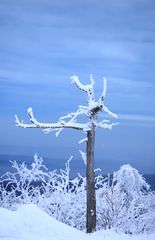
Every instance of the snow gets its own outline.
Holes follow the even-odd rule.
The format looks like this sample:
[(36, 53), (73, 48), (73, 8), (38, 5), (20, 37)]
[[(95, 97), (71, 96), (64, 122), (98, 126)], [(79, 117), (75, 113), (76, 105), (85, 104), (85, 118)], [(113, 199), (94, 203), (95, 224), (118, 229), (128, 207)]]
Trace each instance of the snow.
[(117, 233), (113, 230), (102, 230), (91, 234), (87, 234), (71, 227), (54, 219), (35, 205), (31, 204), (26, 204), (28, 205), (23, 205), (18, 208), (17, 211), (12, 211), (4, 208), (0, 208), (0, 240), (74, 240), (105, 240), (103, 239), (110, 240), (151, 240), (155, 239), (155, 234), (145, 235), (146, 234), (137, 235), (133, 235), (133, 236), (120, 233)]
[(16, 239), (29, 240), (33, 239), (33, 240), (37, 239), (38, 240), (42, 239), (43, 240), (53, 239), (62, 240), (72, 240), (74, 235), (75, 236), (79, 237), (77, 238), (83, 240), (85, 239), (85, 233), (81, 232), (62, 223), (54, 219), (41, 210), (35, 205), (21, 205), (16, 212), (1, 208), (0, 209), (0, 239), (11, 240)]
[(78, 143), (80, 144), (84, 142), (87, 142), (88, 141), (87, 137), (83, 139), (81, 139)]
[(79, 151), (81, 155), (85, 165), (86, 165), (86, 153), (80, 150)]
[(75, 83), (80, 90), (87, 92), (89, 92), (89, 90), (93, 88), (94, 80), (93, 82), (92, 75), (91, 76), (91, 84), (89, 84), (85, 85), (81, 83), (78, 77), (79, 76), (73, 75), (74, 76), (70, 77), (71, 81), (71, 83)]

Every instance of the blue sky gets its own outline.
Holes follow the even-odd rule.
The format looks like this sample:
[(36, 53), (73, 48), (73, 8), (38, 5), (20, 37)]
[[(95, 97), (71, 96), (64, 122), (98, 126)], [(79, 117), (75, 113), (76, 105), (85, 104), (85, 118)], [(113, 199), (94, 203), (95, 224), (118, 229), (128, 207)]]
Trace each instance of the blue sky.
[[(155, 75), (154, 69), (155, 63), (155, 2), (151, 0), (71, 0), (11, 0), (0, 0), (0, 110), (0, 154), (22, 154), (32, 156), (36, 153), (54, 159), (68, 159), (72, 154), (77, 161), (82, 161), (78, 151), (80, 149), (84, 150), (84, 145), (79, 145), (78, 141), (84, 136), (78, 131), (66, 130), (56, 139), (54, 133), (44, 134), (39, 129), (21, 129), (16, 127), (14, 117), (16, 113), (23, 121), (28, 121), (26, 109), (31, 106), (35, 114), (40, 121), (54, 122), (61, 116), (76, 110), (79, 104), (85, 104), (86, 100), (84, 93), (79, 91), (74, 85), (70, 84), (70, 76), (77, 74), (83, 83), (88, 83), (91, 72), (96, 82), (96, 96), (100, 95), (103, 77), (107, 77), (107, 94), (105, 102), (109, 109), (118, 114), (120, 126), (115, 126), (112, 131), (97, 129), (96, 136), (96, 149), (95, 154), (96, 166), (106, 170), (105, 172), (114, 170), (124, 163), (129, 163), (143, 172), (155, 172), (155, 83), (154, 79)], [(105, 118), (103, 113), (100, 118)]]

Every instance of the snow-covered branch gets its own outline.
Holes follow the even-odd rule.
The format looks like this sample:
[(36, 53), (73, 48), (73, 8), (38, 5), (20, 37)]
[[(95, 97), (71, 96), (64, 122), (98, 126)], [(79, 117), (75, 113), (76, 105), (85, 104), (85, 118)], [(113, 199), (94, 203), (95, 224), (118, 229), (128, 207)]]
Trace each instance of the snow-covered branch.
[(43, 123), (36, 120), (33, 113), (32, 108), (28, 108), (28, 110), (27, 110), (30, 120), (31, 123), (30, 124), (26, 124), (19, 120), (17, 116), (18, 115), (15, 115), (16, 121), (16, 126), (24, 128), (39, 128), (51, 130), (53, 129), (57, 129), (57, 130), (65, 128), (72, 128), (78, 130), (90, 129), (89, 128), (89, 123), (84, 124), (78, 123), (77, 123), (73, 121), (66, 122), (61, 119), (58, 122), (54, 123)]
[(85, 85), (81, 83), (78, 77), (79, 76), (73, 75), (71, 78), (73, 84), (74, 82), (76, 86), (81, 90), (87, 92), (91, 89), (93, 88), (94, 82), (91, 74), (91, 84), (87, 84)]
[(80, 150), (79, 151), (80, 153), (85, 165), (86, 165), (86, 161), (87, 157), (86, 158), (86, 153)]
[[(95, 101), (94, 92), (94, 84), (95, 82), (91, 74), (90, 77), (90, 84), (82, 84), (79, 79), (78, 76), (75, 75), (71, 77), (73, 83), (81, 90), (87, 93), (88, 100), (88, 104), (87, 106), (79, 105), (77, 111), (69, 113), (66, 116), (60, 117), (58, 121), (54, 123), (49, 123), (39, 122), (35, 117), (33, 113), (33, 111), (31, 107), (27, 110), (30, 122), (31, 123), (24, 123), (24, 122), (19, 120), (19, 119), (16, 114), (15, 116), (16, 120), (16, 126), (24, 128), (42, 128), (45, 133), (50, 133), (48, 132), (56, 131), (56, 136), (58, 136), (61, 131), (65, 128), (70, 128), (78, 130), (88, 131), (92, 128), (92, 122), (94, 126), (98, 127), (111, 129), (111, 127), (116, 124), (108, 124), (103, 121), (98, 123), (97, 121), (97, 117), (99, 113), (100, 112), (104, 112), (111, 116), (117, 119), (117, 115), (113, 113), (106, 107), (104, 103), (106, 92), (107, 86), (105, 77), (103, 80), (103, 90), (100, 97), (98, 101)], [(86, 116), (89, 119), (85, 124), (77, 122), (78, 118), (82, 115)]]
[(84, 142), (87, 142), (88, 140), (87, 136), (86, 138), (82, 139), (78, 142), (80, 144)]
[(96, 127), (98, 127), (111, 130), (113, 126), (120, 124), (118, 123), (109, 123), (109, 124), (103, 121), (102, 122), (96, 123)]
[(102, 106), (103, 106), (106, 93), (107, 89), (107, 85), (105, 77), (103, 80), (103, 90), (98, 102), (99, 105)]
[(88, 97), (88, 105), (90, 105), (93, 100), (94, 102), (94, 83), (95, 83), (93, 78), (91, 74), (90, 77), (91, 84), (87, 84), (85, 85), (81, 83), (78, 77), (78, 76), (75, 75), (71, 77), (72, 82), (75, 83), (76, 86), (81, 90), (86, 92)]
[(103, 111), (107, 113), (112, 117), (114, 118), (118, 118), (118, 116), (112, 112), (105, 106), (103, 106)]
[(79, 106), (78, 113), (84, 114), (89, 117), (92, 118), (92, 117), (95, 119), (98, 113), (102, 111), (106, 112), (107, 113), (111, 116), (115, 118), (117, 118), (117, 115), (113, 113), (106, 107), (104, 103), (107, 87), (106, 79), (104, 77), (103, 82), (103, 90), (101, 95), (98, 101), (95, 101), (94, 92), (94, 84), (95, 82), (91, 74), (90, 78), (91, 84), (89, 84), (85, 85), (81, 83), (78, 77), (79, 76), (73, 76), (71, 77), (72, 81), (79, 89), (84, 91), (87, 93), (88, 97), (88, 106)]

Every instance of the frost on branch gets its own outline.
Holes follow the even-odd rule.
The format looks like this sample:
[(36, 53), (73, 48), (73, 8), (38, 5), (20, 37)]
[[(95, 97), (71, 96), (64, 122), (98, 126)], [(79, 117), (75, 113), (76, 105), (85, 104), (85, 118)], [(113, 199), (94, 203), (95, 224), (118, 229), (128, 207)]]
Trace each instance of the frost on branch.
[[(71, 128), (79, 130), (88, 129), (89, 129), (89, 125), (86, 123), (87, 124), (77, 123), (75, 121), (71, 120), (67, 122), (66, 121), (62, 121), (61, 117), (58, 122), (54, 123), (44, 123), (40, 122), (35, 118), (33, 113), (32, 108), (28, 108), (28, 110), (27, 110), (30, 120), (31, 124), (27, 124), (23, 123), (23, 121), (20, 122), (20, 121), (17, 116), (18, 115), (15, 115), (16, 121), (16, 126), (24, 128), (41, 128), (45, 130), (43, 131), (49, 132), (54, 130), (56, 131), (60, 131), (60, 129), (67, 128)], [(72, 115), (69, 115), (65, 117), (67, 118), (71, 118)]]
[(84, 142), (87, 142), (88, 140), (87, 136), (86, 138), (82, 139), (78, 142), (80, 144)]
[(90, 78), (91, 84), (84, 85), (82, 84), (81, 83), (77, 76), (72, 76), (71, 78), (73, 83), (81, 90), (85, 91), (87, 94), (88, 102), (88, 106), (83, 108), (87, 109), (87, 116), (89, 116), (89, 117), (97, 115), (100, 111), (104, 111), (110, 115), (115, 118), (117, 118), (116, 114), (112, 113), (104, 104), (104, 101), (106, 93), (107, 86), (106, 84), (106, 80), (104, 77), (103, 84), (103, 90), (101, 95), (98, 101), (95, 101), (94, 92), (94, 82), (95, 84), (91, 74)]
[(86, 165), (86, 153), (80, 150), (79, 151), (81, 155), (85, 165)]
[[(80, 90), (84, 91), (87, 95), (87, 97), (88, 105), (86, 106), (79, 105), (78, 109), (74, 112), (69, 113), (65, 116), (59, 118), (59, 120), (55, 123), (44, 123), (37, 120), (34, 115), (31, 107), (27, 110), (30, 122), (31, 123), (23, 123), (25, 122), (19, 120), (19, 119), (16, 114), (15, 116), (16, 120), (16, 126), (24, 128), (41, 128), (46, 133), (53, 132), (51, 131), (56, 131), (56, 136), (58, 136), (61, 131), (65, 128), (70, 128), (78, 130), (88, 131), (92, 128), (92, 124), (96, 127), (111, 129), (114, 124), (109, 122), (109, 123), (104, 120), (103, 121), (98, 123), (97, 121), (97, 117), (99, 112), (104, 112), (111, 116), (115, 118), (117, 118), (116, 114), (113, 113), (105, 106), (104, 101), (105, 99), (107, 86), (106, 85), (106, 80), (104, 77), (103, 82), (103, 90), (100, 97), (97, 102), (95, 99), (94, 92), (94, 86), (95, 82), (91, 74), (90, 77), (90, 84), (82, 84), (79, 79), (78, 76), (75, 75), (71, 77), (72, 83), (74, 83)], [(78, 122), (78, 118), (82, 115), (86, 116), (89, 120), (85, 123), (82, 123)]]

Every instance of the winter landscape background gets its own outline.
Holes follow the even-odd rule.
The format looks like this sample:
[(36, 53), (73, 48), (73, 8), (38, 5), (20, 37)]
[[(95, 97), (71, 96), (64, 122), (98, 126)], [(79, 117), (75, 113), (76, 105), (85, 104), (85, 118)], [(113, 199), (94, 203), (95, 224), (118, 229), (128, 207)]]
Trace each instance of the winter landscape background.
[[(86, 232), (86, 178), (79, 174), (74, 178), (70, 178), (70, 167), (71, 159), (65, 164), (65, 168), (58, 171), (49, 171), (44, 164), (43, 159), (35, 155), (32, 163), (29, 167), (24, 163), (19, 164), (16, 161), (12, 162), (13, 173), (7, 173), (1, 178), (0, 187), (0, 213), (0, 237), (11, 237), (26, 239), (28, 235), (37, 237), (38, 233), (47, 238), (56, 234), (57, 239), (67, 239), (69, 229), (69, 236), (74, 230), (67, 228), (67, 225), (82, 231)], [(139, 237), (143, 239), (153, 239), (155, 227), (155, 195), (146, 181), (138, 172), (135, 168), (132, 168), (128, 163), (112, 174), (103, 177), (98, 169), (95, 179), (96, 197), (97, 223), (96, 228), (99, 235), (103, 238), (104, 234), (107, 234), (108, 239), (120, 237), (127, 239), (129, 235), (136, 239)], [(4, 222), (5, 218), (9, 224), (9, 228), (4, 227)], [(52, 220), (54, 224), (47, 235), (46, 230), (52, 224)], [(41, 228), (38, 228), (37, 223), (38, 221), (43, 223)], [(57, 228), (62, 226), (63, 232), (59, 233)], [(30, 215), (36, 212), (38, 214), (31, 219)], [(40, 220), (41, 215), (45, 217)], [(111, 229), (110, 233), (107, 229)]]
[[(14, 161), (15, 159), (18, 163), (22, 164), (20, 163), (24, 162), (29, 166), (32, 164), (33, 160), (33, 156), (12, 155), (11, 155), (0, 155), (1, 166), (0, 171), (0, 177), (8, 171), (13, 172), (10, 161)], [(81, 175), (85, 176), (85, 167), (83, 162), (80, 158), (79, 160), (73, 158), (73, 159), (71, 163), (71, 170), (70, 174), (71, 178), (73, 178), (77, 175), (78, 171)], [(62, 169), (64, 168), (65, 164), (67, 161), (66, 159), (47, 159), (43, 157), (44, 161), (44, 163), (50, 171), (51, 170), (58, 169), (56, 170)], [(140, 173), (145, 177), (146, 181), (150, 184), (152, 190), (155, 190), (155, 174), (148, 174), (150, 173), (145, 174), (145, 171), (144, 173)], [(112, 171), (107, 171), (109, 170), (106, 166), (105, 169), (101, 168), (101, 172), (105, 177), (108, 173), (112, 174)], [(95, 164), (96, 166), (96, 168), (98, 168), (97, 164)], [(119, 169), (117, 168), (115, 168), (115, 171)]]
[[(106, 239), (120, 239), (125, 240), (154, 239), (155, 208), (154, 203), (155, 175), (155, 85), (154, 76), (155, 54), (155, 0), (74, 0), (11, 0), (0, 0), (0, 159), (0, 176), (7, 172), (11, 172), (1, 178), (0, 191), (0, 239), (12, 240), (45, 239), (69, 240), (74, 238), (81, 239), (91, 238), (95, 240)], [(85, 231), (82, 218), (86, 215), (84, 211), (85, 180), (75, 181), (73, 177), (80, 173), (84, 179), (85, 173), (85, 166), (78, 149), (85, 151), (85, 144), (77, 143), (86, 136), (85, 134), (70, 130), (64, 130), (57, 139), (54, 133), (45, 134), (37, 129), (23, 129), (15, 127), (15, 113), (24, 123), (28, 122), (27, 113), (27, 108), (32, 107), (38, 120), (45, 122), (56, 122), (60, 117), (76, 110), (79, 105), (86, 105), (85, 95), (77, 90), (70, 82), (70, 78), (74, 73), (78, 75), (82, 83), (87, 84), (91, 73), (94, 77), (96, 97), (100, 96), (103, 76), (107, 79), (107, 90), (105, 103), (113, 112), (117, 113), (119, 125), (115, 126), (112, 131), (96, 129), (95, 156), (95, 168), (101, 168), (104, 178), (116, 171), (119, 176), (113, 185), (109, 185), (108, 179), (103, 185), (102, 178), (98, 178), (100, 189), (97, 184), (98, 208), (98, 230), (102, 230), (88, 236), (76, 229), (81, 229)], [(42, 157), (49, 171), (63, 169), (68, 159), (73, 155), (70, 172), (71, 180), (62, 172), (65, 179), (62, 184), (55, 175), (34, 171), (34, 162), (33, 157), (35, 153)], [(40, 186), (40, 182), (31, 187), (38, 179), (44, 182), (44, 175), (49, 181), (44, 186), (44, 192)], [(18, 162), (15, 176), (9, 160)], [(76, 189), (79, 195), (70, 192), (70, 187), (75, 185), (80, 187)], [(125, 183), (132, 182), (134, 191), (130, 190), (130, 185), (124, 185), (128, 188), (124, 190), (123, 179)], [(146, 183), (137, 172), (146, 176)], [(55, 190), (55, 202), (52, 202), (51, 197)], [(107, 118), (106, 114), (102, 114), (100, 120)], [(9, 182), (13, 183), (9, 191), (7, 187)], [(55, 184), (55, 189), (51, 188), (50, 181)], [(37, 223), (42, 225), (41, 229), (36, 228)], [(62, 205), (60, 195), (65, 201)], [(23, 163), (29, 164), (27, 169)], [(61, 227), (63, 233), (58, 233)], [(151, 191), (147, 184), (151, 184)], [(82, 212), (78, 211), (79, 205)], [(68, 181), (72, 181), (68, 187)], [(67, 211), (71, 215), (66, 215)], [(80, 222), (75, 222), (76, 218)], [(72, 228), (65, 225), (69, 224)]]

